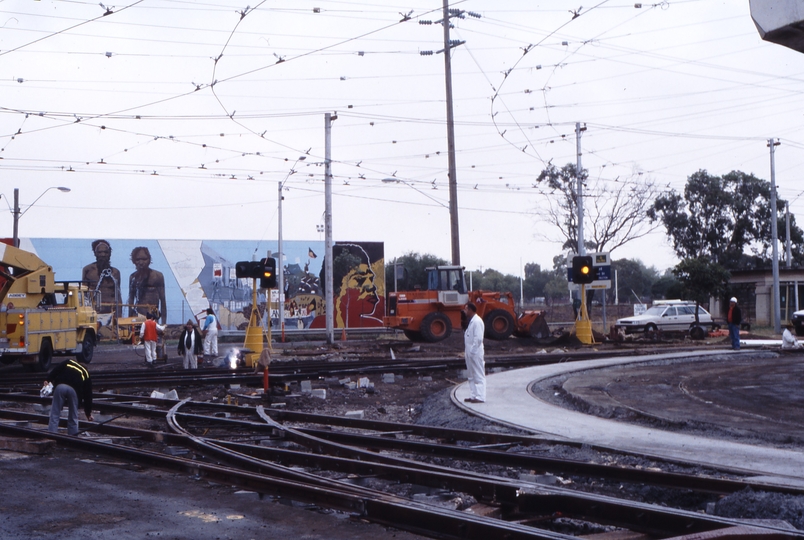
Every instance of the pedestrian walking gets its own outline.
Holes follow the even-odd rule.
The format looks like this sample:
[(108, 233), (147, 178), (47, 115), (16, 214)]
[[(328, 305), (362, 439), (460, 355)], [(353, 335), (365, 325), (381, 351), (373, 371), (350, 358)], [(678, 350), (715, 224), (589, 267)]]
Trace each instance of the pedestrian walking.
[(204, 338), (203, 347), (204, 361), (210, 361), (212, 357), (216, 357), (218, 354), (218, 321), (213, 309), (211, 307), (206, 310), (207, 315), (202, 328)]
[(159, 334), (163, 333), (165, 329), (165, 325), (159, 325), (156, 321), (157, 316), (150, 312), (146, 316), (146, 320), (141, 326), (139, 335), (144, 344), (145, 352), (145, 359), (147, 367), (153, 367), (157, 357), (157, 342), (159, 338)]

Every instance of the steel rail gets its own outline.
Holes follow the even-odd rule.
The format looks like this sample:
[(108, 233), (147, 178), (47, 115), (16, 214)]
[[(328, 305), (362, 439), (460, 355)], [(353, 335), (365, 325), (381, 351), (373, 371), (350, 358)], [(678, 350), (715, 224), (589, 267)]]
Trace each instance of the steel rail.
[(489, 464), (512, 466), (549, 472), (607, 479), (681, 489), (686, 489), (704, 493), (719, 494), (730, 494), (749, 488), (759, 490), (799, 495), (804, 495), (804, 487), (758, 482), (746, 479), (729, 479), (599, 464), (574, 460), (561, 459), (537, 456), (519, 452), (505, 452), (481, 448), (389, 438), (380, 436), (306, 428), (299, 428), (299, 432), (323, 439), (335, 441), (348, 445), (451, 458)]
[[(582, 493), (558, 487), (531, 484), (518, 480), (503, 479), (466, 471), (461, 471), (466, 475), (478, 480), (487, 478), (518, 486), (517, 506), (521, 509), (525, 507), (543, 514), (546, 504), (542, 499), (546, 497), (552, 507), (550, 514), (573, 515), (578, 518), (611, 525), (654, 535), (664, 534), (668, 531), (675, 531), (675, 535), (706, 532), (725, 527), (733, 527), (736, 523), (742, 526), (749, 524), (738, 520), (729, 520), (676, 509), (669, 509), (647, 504)], [(295, 442), (317, 451), (328, 449), (351, 454), (355, 457), (363, 457), (366, 453), (342, 444), (328, 443), (320, 438), (280, 424), (267, 415), (262, 407), (257, 407), (258, 414), (270, 425), (283, 431)], [(411, 462), (434, 473), (452, 471), (449, 468), (416, 462)], [(387, 463), (397, 462), (407, 466), (412, 460), (383, 456), (372, 458)], [(775, 530), (786, 530), (781, 528), (770, 527)], [(377, 453), (369, 453), (369, 459)], [(562, 504), (555, 504), (560, 499)]]
[[(424, 529), (431, 534), (447, 535), (457, 538), (482, 538), (487, 536), (505, 538), (533, 538), (566, 539), (570, 537), (517, 524), (446, 509), (441, 509), (435, 513), (432, 507), (378, 491), (331, 479), (291, 469), (224, 448), (204, 438), (193, 436), (177, 422), (177, 410), (187, 402), (178, 402), (169, 412), (166, 419), (173, 430), (186, 436), (195, 446), (224, 458), (247, 462), (254, 466), (285, 478), (297, 485), (308, 485), (318, 489), (333, 489), (332, 484), (336, 485), (338, 490), (363, 498), (366, 503), (361, 517), (370, 521), (391, 525), (397, 528), (421, 533)], [(372, 512), (372, 505), (368, 502), (379, 502), (393, 505), (398, 512), (390, 519), (386, 508), (382, 507), (383, 513)], [(423, 527), (422, 518), (431, 523), (428, 527)], [(458, 536), (454, 527), (456, 519), (460, 521), (457, 525)], [(464, 519), (467, 515), (472, 517), (468, 520)], [(434, 528), (433, 520), (438, 524)]]
[[(672, 530), (677, 534), (695, 531), (701, 532), (730, 527), (748, 525), (740, 520), (726, 520), (719, 518), (702, 517), (698, 514), (689, 512), (668, 510), (638, 503), (625, 502), (605, 497), (591, 496), (557, 488), (531, 485), (522, 482), (492, 477), (488, 481), (495, 481), (503, 485), (517, 488), (517, 496), (513, 501), (518, 507), (544, 514), (547, 507), (556, 509), (548, 513), (560, 512), (565, 515), (572, 514), (581, 519), (587, 519), (642, 531), (661, 536)], [(232, 448), (220, 448), (218, 443), (195, 437), (194, 442), (199, 446), (212, 453), (228, 459), (232, 458)], [(268, 467), (275, 476), (277, 472), (276, 466), (260, 460), (252, 464), (261, 469), (256, 472), (263, 473)], [(290, 471), (290, 477), (295, 484), (304, 483), (304, 478), (300, 478), (298, 471)], [(319, 487), (328, 487), (332, 480), (317, 478), (314, 483)], [(383, 522), (384, 517), (363, 516), (374, 521)], [(173, 412), (174, 424), (178, 407), (188, 402), (174, 405)], [(365, 487), (357, 490), (365, 496)], [(398, 523), (388, 522), (394, 526), (401, 527)], [(381, 499), (388, 496), (380, 493)], [(463, 470), (457, 473), (467, 475)], [(76, 440), (72, 436), (66, 440)], [(216, 416), (210, 420), (219, 420)], [(554, 537), (552, 532), (547, 537)], [(771, 528), (767, 532), (776, 530)], [(289, 473), (283, 472), (280, 476)], [(519, 536), (506, 536), (513, 538)]]
[[(341, 427), (373, 432), (381, 438), (377, 441), (371, 442), (369, 446), (381, 447), (384, 443), (382, 436), (395, 433), (438, 440), (439, 445), (453, 445), (458, 441), (472, 442), (478, 445), (505, 445), (556, 444), (580, 448), (582, 444), (572, 441), (527, 435), (516, 435), (391, 422), (289, 411), (282, 409), (263, 409), (275, 420), (297, 423), (325, 425), (331, 427)], [(115, 414), (127, 413), (161, 419), (165, 413), (176, 402), (165, 399), (105, 393), (95, 395), (93, 402), (98, 411)], [(253, 414), (254, 409), (220, 403), (188, 402), (188, 406), (198, 409), (237, 414)], [(787, 493), (795, 492), (795, 487), (753, 481), (748, 484), (758, 489)], [(49, 398), (23, 394), (5, 394), (7, 400), (46, 404)], [(707, 467), (711, 471), (734, 476), (750, 476), (754, 472), (746, 469)], [(556, 471), (562, 470), (573, 471), (577, 462), (558, 460), (554, 469), (547, 460), (540, 468)], [(625, 456), (632, 454), (592, 444), (594, 450)], [(686, 462), (653, 457), (655, 461), (684, 466)], [(649, 483), (650, 471), (641, 470), (646, 478), (633, 480)], [(347, 436), (324, 432), (322, 438)], [(631, 470), (617, 467), (615, 473)], [(608, 476), (598, 470), (594, 475)], [(155, 406), (161, 409), (150, 409), (143, 406)], [(728, 490), (728, 480), (723, 480), (726, 485), (723, 489)], [(467, 453), (466, 447), (456, 447)], [(633, 472), (635, 478), (641, 473)], [(224, 419), (217, 419), (220, 424)], [(602, 468), (609, 466), (597, 465)], [(204, 421), (210, 421), (205, 416)]]
[(514, 540), (540, 539), (545, 540), (574, 540), (572, 536), (532, 528), (527, 526), (442, 508), (436, 508), (391, 496), (377, 497), (354, 490), (345, 490), (330, 486), (314, 485), (197, 461), (83, 438), (45, 432), (0, 423), (0, 432), (18, 436), (48, 438), (56, 440), (61, 444), (92, 452), (109, 454), (147, 464), (206, 476), (226, 484), (233, 484), (265, 494), (293, 499), (343, 511), (356, 513), (361, 519), (427, 536), (457, 540), (471, 539), (504, 538)]

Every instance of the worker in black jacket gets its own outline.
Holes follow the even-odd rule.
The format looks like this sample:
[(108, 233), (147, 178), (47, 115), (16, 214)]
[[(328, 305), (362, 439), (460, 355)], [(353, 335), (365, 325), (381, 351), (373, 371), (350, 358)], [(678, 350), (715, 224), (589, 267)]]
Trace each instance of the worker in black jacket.
[(78, 426), (78, 406), (83, 404), (87, 420), (93, 422), (92, 409), (92, 383), (88, 370), (75, 360), (69, 359), (53, 368), (44, 384), (53, 383), (53, 400), (48, 428), (50, 432), (57, 433), (62, 408), (66, 402), (68, 408), (68, 434), (77, 435), (79, 431)]

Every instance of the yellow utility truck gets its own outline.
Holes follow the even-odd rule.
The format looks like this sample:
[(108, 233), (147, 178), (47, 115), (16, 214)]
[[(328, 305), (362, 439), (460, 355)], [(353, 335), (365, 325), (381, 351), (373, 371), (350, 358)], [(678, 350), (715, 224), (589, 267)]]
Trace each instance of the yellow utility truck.
[(0, 242), (0, 363), (9, 364), (18, 360), (33, 371), (47, 371), (50, 367), (53, 356), (74, 356), (80, 361), (90, 363), (96, 345), (97, 317), (89, 287), (79, 282), (56, 282), (54, 269), (34, 254)]

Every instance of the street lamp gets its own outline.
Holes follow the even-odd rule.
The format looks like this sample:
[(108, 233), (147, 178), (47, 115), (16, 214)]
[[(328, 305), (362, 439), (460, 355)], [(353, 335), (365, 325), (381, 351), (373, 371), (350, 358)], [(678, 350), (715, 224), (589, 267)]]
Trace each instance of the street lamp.
[(19, 188), (14, 188), (13, 231), (13, 242), (15, 247), (19, 247), (18, 227), (19, 219), (40, 199), (50, 190), (55, 189), (66, 193), (71, 191), (71, 189), (66, 187), (61, 187), (53, 186), (48, 188), (43, 192), (28, 206), (24, 212), (20, 212), (19, 201)]

